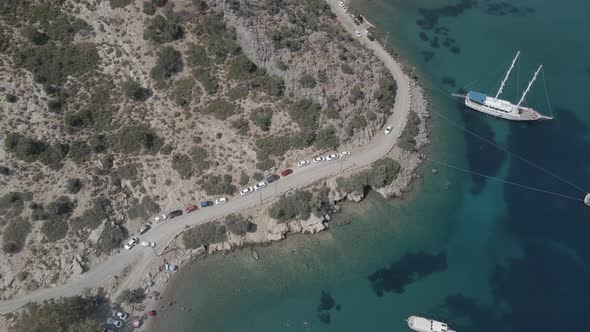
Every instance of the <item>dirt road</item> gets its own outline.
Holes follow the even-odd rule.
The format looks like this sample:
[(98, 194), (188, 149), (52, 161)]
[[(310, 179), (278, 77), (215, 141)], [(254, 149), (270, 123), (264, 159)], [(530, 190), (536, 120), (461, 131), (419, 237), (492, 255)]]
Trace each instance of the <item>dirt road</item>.
[[(405, 127), (410, 109), (410, 79), (404, 74), (400, 65), (376, 42), (371, 42), (363, 35), (357, 38), (362, 44), (373, 51), (391, 72), (398, 85), (397, 95), (392, 114), (387, 125), (394, 127), (388, 136), (381, 131), (368, 143), (351, 151), (352, 155), (348, 157), (294, 169), (294, 173), (275, 182), (262, 190), (242, 197), (238, 195), (225, 204), (200, 209), (190, 214), (185, 215), (153, 225), (152, 229), (140, 238), (141, 241), (156, 242), (161, 249), (176, 235), (186, 228), (250, 208), (273, 199), (290, 190), (310, 185), (316, 181), (336, 175), (348, 169), (367, 165), (383, 157), (394, 145)], [(80, 293), (86, 288), (94, 288), (104, 284), (128, 266), (132, 267), (129, 274), (121, 283), (118, 289), (141, 287), (140, 282), (147, 272), (160, 259), (153, 250), (137, 247), (130, 250), (122, 250), (111, 258), (75, 279), (62, 286), (38, 290), (25, 296), (13, 300), (0, 302), (0, 313), (10, 312), (31, 301), (39, 302), (55, 297), (72, 296)], [(326, 0), (346, 30), (354, 36), (354, 32), (357, 28), (351, 17), (340, 8), (335, 0)]]

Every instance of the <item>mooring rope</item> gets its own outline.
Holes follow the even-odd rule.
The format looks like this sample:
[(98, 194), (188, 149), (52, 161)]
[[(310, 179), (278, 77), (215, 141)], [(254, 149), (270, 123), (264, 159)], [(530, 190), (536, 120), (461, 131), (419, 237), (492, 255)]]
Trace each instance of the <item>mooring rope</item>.
[(564, 198), (580, 201), (583, 201), (583, 199), (550, 191), (533, 187), (526, 185), (498, 178), (481, 173), (462, 168), (448, 164), (443, 162), (437, 161), (427, 157), (424, 158), (431, 162), (448, 167), (449, 168), (465, 172), (483, 177), (487, 179), (498, 181), (507, 184), (512, 185), (531, 190), (557, 196)]
[[(428, 111), (432, 113), (447, 121), (458, 128), (476, 137), (506, 153), (542, 171), (567, 184), (585, 193), (588, 193), (588, 191), (575, 184), (544, 168), (510, 151), (466, 128), (454, 121), (448, 118), (441, 113), (432, 108)], [(445, 91), (435, 86), (435, 88), (443, 93), (447, 97), (463, 105), (464, 104)]]
[(554, 117), (551, 107), (550, 103), (547, 89), (546, 84), (544, 73), (544, 71), (546, 70), (542, 69), (542, 75), (544, 87), (545, 93), (546, 98), (548, 107), (552, 118)]

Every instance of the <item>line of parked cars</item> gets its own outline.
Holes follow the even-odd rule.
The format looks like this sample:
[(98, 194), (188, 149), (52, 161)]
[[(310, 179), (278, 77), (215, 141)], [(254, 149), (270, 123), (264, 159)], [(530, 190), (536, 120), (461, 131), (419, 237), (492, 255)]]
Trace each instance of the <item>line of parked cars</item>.
[(125, 321), (128, 317), (129, 319), (129, 314), (123, 312), (117, 311), (112, 312), (112, 317), (108, 318), (106, 322), (107, 326), (105, 329), (102, 330), (105, 332), (109, 332), (114, 330), (111, 329), (107, 327), (111, 326), (117, 328), (121, 328), (123, 325), (123, 321)]
[[(325, 161), (330, 161), (338, 159), (341, 157), (347, 157), (351, 155), (352, 154), (348, 151), (343, 151), (338, 154), (334, 153), (324, 157), (325, 156), (319, 156), (312, 159), (313, 163), (317, 163)], [(311, 164), (309, 160), (301, 160), (296, 164), (300, 167), (303, 167)]]
[(260, 190), (266, 187), (267, 187), (267, 185), (272, 183), (280, 179), (282, 175), (284, 177), (285, 177), (293, 173), (293, 169), (286, 169), (280, 172), (281, 176), (280, 176), (277, 174), (272, 174), (268, 175), (264, 181), (261, 181), (257, 183), (252, 187), (248, 187), (244, 188), (240, 191), (240, 195), (244, 196), (253, 192), (256, 191)]

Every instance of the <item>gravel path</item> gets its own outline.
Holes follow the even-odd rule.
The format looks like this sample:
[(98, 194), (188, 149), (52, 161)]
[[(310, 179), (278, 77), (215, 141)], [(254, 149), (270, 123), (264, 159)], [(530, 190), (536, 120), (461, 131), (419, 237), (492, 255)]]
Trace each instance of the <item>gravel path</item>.
[[(140, 237), (141, 241), (157, 242), (156, 250), (161, 250), (178, 234), (188, 227), (203, 223), (268, 202), (290, 190), (307, 186), (319, 180), (333, 176), (354, 168), (365, 166), (383, 157), (395, 144), (406, 124), (410, 108), (410, 93), (409, 78), (404, 74), (400, 65), (376, 42), (371, 42), (363, 35), (357, 39), (368, 49), (373, 50), (375, 54), (391, 72), (398, 85), (397, 95), (392, 114), (387, 125), (394, 127), (388, 136), (381, 131), (368, 143), (351, 151), (352, 155), (346, 158), (311, 165), (301, 168), (294, 168), (294, 173), (281, 179), (262, 190), (242, 197), (238, 196), (234, 197), (226, 204), (206, 208), (154, 225), (150, 231)], [(160, 264), (156, 253), (145, 248), (139, 247), (131, 250), (122, 250), (114, 256), (83, 274), (78, 278), (58, 287), (42, 289), (16, 299), (0, 302), (0, 313), (4, 314), (15, 310), (29, 302), (39, 302), (55, 297), (72, 296), (80, 293), (86, 288), (94, 288), (105, 284), (129, 266), (130, 272), (127, 277), (120, 281), (119, 291), (128, 288), (133, 288), (141, 286), (140, 282), (154, 264)], [(346, 30), (352, 34), (357, 28), (349, 14), (344, 13), (335, 0), (326, 0)], [(315, 156), (308, 156), (310, 160)]]

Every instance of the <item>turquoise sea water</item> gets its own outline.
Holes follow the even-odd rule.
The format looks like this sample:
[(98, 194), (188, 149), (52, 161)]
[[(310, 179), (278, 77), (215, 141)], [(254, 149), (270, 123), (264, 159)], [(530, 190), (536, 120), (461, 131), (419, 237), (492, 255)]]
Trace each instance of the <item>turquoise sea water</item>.
[[(469, 175), (427, 163), (422, 170), (423, 178), (406, 200), (386, 202), (373, 193), (362, 204), (347, 204), (337, 221), (352, 220), (350, 224), (334, 225), (331, 231), (312, 236), (296, 236), (258, 251), (262, 259), (255, 261), (249, 250), (209, 258), (191, 265), (171, 296), (191, 311), (181, 311), (179, 306), (160, 315), (159, 331), (409, 331), (403, 320), (412, 313), (447, 320), (458, 332), (586, 331), (590, 302), (590, 210), (578, 201), (550, 196)], [(556, 1), (520, 0), (505, 2), (478, 0), (357, 0), (353, 4), (384, 32), (389, 32), (388, 41), (410, 62), (430, 90), (433, 111), (432, 124), (434, 142), (426, 151), (434, 159), (505, 179), (581, 198), (584, 193), (456, 128), (441, 115), (589, 190), (590, 184), (590, 45), (588, 41), (590, 2), (579, 0)], [(454, 92), (469, 84), (483, 92), (493, 92), (517, 49), (523, 57), (504, 93), (507, 98), (516, 99), (517, 83), (521, 91), (538, 64), (543, 62), (545, 76), (555, 120), (531, 124), (510, 123), (468, 111), (439, 90)], [(527, 102), (549, 114), (541, 76)]]

